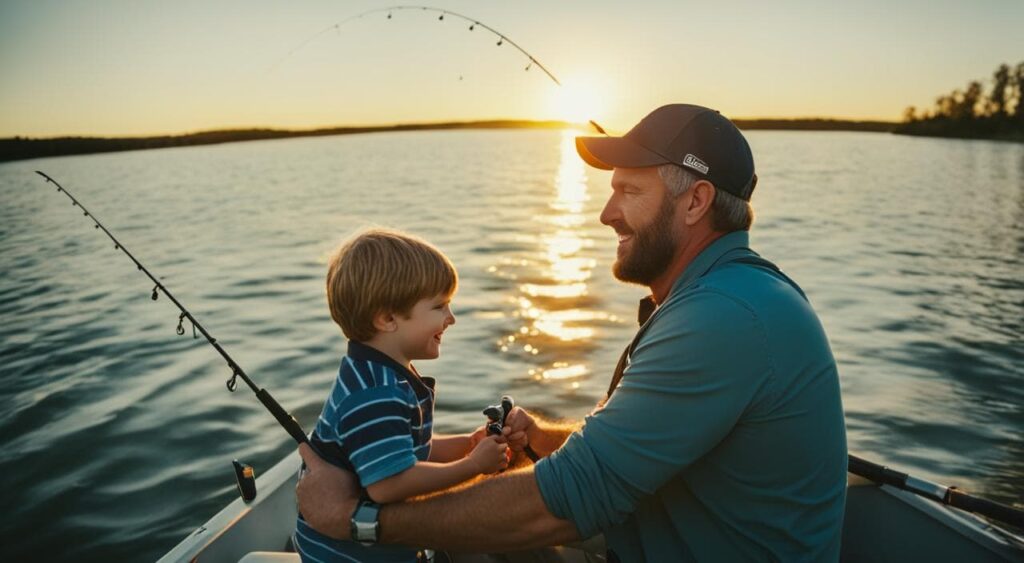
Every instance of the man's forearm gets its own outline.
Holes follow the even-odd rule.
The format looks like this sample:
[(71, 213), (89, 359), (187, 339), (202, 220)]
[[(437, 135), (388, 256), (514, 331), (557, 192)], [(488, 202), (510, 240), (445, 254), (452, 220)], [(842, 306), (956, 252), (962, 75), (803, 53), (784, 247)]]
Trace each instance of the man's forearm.
[(381, 543), (461, 551), (494, 552), (513, 551), (560, 544), (579, 539), (575, 527), (571, 522), (557, 518), (549, 512), (537, 486), (532, 466), (485, 480), (455, 492), (383, 506), (380, 513)]
[(558, 422), (545, 420), (535, 416), (535, 431), (529, 434), (531, 448), (541, 457), (545, 457), (562, 446), (571, 434), (576, 431), (582, 426), (582, 422)]

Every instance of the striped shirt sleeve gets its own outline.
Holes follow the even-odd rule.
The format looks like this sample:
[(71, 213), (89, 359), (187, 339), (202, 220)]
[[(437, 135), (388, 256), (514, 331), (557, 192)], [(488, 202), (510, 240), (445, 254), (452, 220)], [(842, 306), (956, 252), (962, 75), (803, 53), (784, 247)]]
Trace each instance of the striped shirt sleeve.
[(415, 465), (417, 459), (414, 454), (410, 414), (411, 409), (409, 391), (405, 386), (386, 385), (359, 390), (347, 397), (337, 409), (341, 414), (338, 420), (337, 431), (344, 449), (358, 476), (362, 486), (365, 487), (397, 474)]

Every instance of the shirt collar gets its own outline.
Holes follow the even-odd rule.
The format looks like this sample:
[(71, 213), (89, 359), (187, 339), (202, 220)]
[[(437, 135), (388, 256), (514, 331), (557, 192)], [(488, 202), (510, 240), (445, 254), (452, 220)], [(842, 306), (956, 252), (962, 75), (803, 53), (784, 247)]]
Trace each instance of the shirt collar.
[(733, 231), (717, 239), (700, 252), (674, 283), (669, 295), (682, 291), (713, 268), (724, 256), (735, 250), (749, 250), (749, 233), (745, 231)]
[(372, 362), (388, 366), (403, 377), (411, 384), (416, 384), (424, 386), (430, 389), (434, 389), (434, 378), (422, 377), (401, 364), (386, 354), (369, 345), (353, 340), (349, 340), (347, 355), (353, 359)]
[[(717, 239), (700, 252), (673, 284), (668, 296), (683, 290), (705, 274), (724, 256), (734, 250), (749, 250), (749, 233), (745, 231), (733, 231)], [(652, 296), (641, 298), (638, 313), (638, 322), (642, 326), (653, 313), (657, 306)]]

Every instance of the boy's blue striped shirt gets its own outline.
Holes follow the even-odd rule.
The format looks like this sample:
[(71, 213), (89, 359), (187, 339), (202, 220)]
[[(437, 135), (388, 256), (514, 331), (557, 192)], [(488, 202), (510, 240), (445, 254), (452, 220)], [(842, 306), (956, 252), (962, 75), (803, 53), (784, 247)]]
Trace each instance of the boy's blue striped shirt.
[[(339, 371), (310, 439), (311, 444), (325, 460), (356, 474), (363, 488), (409, 469), (418, 461), (425, 461), (429, 458), (434, 404), (434, 379), (419, 376), (381, 352), (367, 345), (350, 340), (347, 354), (342, 359)], [(354, 542), (341, 542), (321, 535), (306, 524), (300, 515), (294, 539), (297, 550), (304, 561), (415, 561), (415, 550), (398, 546), (376, 546), (368, 548)]]

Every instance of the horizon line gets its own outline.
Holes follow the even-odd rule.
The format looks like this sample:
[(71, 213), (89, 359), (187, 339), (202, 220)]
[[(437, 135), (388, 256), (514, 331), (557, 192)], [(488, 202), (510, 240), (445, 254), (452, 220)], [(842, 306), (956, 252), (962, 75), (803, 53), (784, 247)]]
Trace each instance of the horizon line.
[[(510, 126), (517, 124), (524, 128), (572, 128), (593, 129), (588, 123), (578, 123), (562, 120), (546, 120), (507, 118), (488, 118), (486, 119), (401, 122), (389, 123), (332, 125), (298, 128), (293, 128), (265, 125), (240, 126), (170, 132), (161, 132), (119, 135), (72, 133), (44, 136), (36, 136), (17, 134), (0, 137), (2, 141), (48, 141), (68, 139), (136, 140), (162, 138), (179, 138), (217, 133), (248, 132), (266, 132), (303, 135), (328, 134), (332, 131), (343, 132), (347, 131), (358, 132), (363, 130), (386, 131), (390, 129), (464, 127), (492, 125), (493, 126)], [(799, 117), (743, 117), (729, 118), (735, 124), (755, 125), (759, 123), (813, 123), (899, 125), (899, 121), (883, 119), (857, 119), (822, 116), (803, 116)]]

